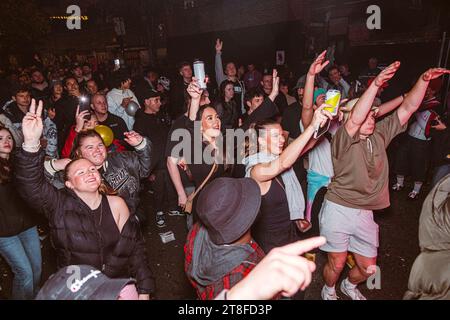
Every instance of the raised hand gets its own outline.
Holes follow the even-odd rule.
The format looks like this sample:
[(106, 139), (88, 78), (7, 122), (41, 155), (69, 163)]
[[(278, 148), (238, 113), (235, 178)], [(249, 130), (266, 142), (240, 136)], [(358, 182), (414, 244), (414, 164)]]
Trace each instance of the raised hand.
[(398, 70), (401, 64), (398, 60), (390, 65), (385, 69), (377, 76), (373, 82), (377, 87), (380, 87), (391, 79), (395, 74)]
[(192, 80), (188, 86), (187, 91), (190, 96), (193, 100), (198, 100), (200, 99), (203, 92), (198, 83), (198, 80), (194, 77), (193, 76)]
[(143, 137), (138, 133), (134, 131), (129, 131), (131, 132), (125, 132), (124, 134), (125, 138), (124, 141), (128, 143), (130, 146), (135, 147), (141, 144), (143, 140)]
[(24, 138), (24, 145), (29, 146), (35, 146), (39, 145), (40, 139), (42, 135), (43, 129), (42, 115), (43, 104), (40, 100), (36, 108), (36, 103), (35, 99), (32, 99), (31, 105), (28, 113), (24, 117), (22, 123), (22, 127)]
[(76, 122), (75, 131), (78, 132), (82, 131), (84, 127), (84, 125), (86, 121), (85, 116), (86, 116), (90, 113), (88, 110), (82, 111), (80, 114), (79, 110), (79, 106), (77, 106), (77, 108), (75, 118)]
[(423, 74), (423, 76), (422, 77), (424, 81), (430, 81), (434, 79), (438, 78), (445, 74), (450, 74), (450, 70), (449, 70), (442, 68), (433, 68), (428, 70)]
[(272, 92), (279, 92), (279, 86), (280, 78), (278, 77), (278, 73), (276, 69), (274, 69), (273, 72), (273, 87)]
[(315, 129), (316, 129), (320, 128), (324, 126), (328, 120), (332, 120), (333, 118), (332, 114), (328, 111), (323, 109), (329, 105), (323, 104), (314, 112), (313, 118), (311, 124)]
[(447, 129), (447, 126), (441, 121), (442, 120), (438, 118), (437, 120), (436, 118), (436, 120), (438, 124), (433, 126), (430, 127), (436, 130), (441, 131)]
[(311, 65), (309, 70), (308, 73), (309, 75), (314, 76), (320, 73), (329, 63), (329, 60), (325, 61), (325, 59), (327, 51), (325, 50), (319, 55)]
[(129, 104), (132, 99), (132, 97), (127, 97), (123, 98), (123, 99), (121, 103), (121, 105), (123, 108), (127, 108)]
[(222, 51), (223, 43), (219, 38), (216, 41), (215, 50), (216, 48), (216, 53), (220, 53)]

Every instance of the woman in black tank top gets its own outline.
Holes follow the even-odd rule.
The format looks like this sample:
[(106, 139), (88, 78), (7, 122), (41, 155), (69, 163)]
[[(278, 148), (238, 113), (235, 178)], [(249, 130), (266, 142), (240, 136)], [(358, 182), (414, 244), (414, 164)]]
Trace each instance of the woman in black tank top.
[(262, 196), (260, 212), (256, 221), (252, 229), (252, 234), (257, 243), (258, 243), (265, 253), (267, 253), (274, 248), (288, 244), (296, 240), (295, 226), (290, 219), (290, 215), (288, 203), (281, 176), (279, 176), (272, 180), (272, 181), (268, 192)]
[(102, 195), (101, 205), (96, 209), (92, 211), (93, 216), (96, 223), (99, 236), (101, 244), (102, 251), (103, 261), (108, 261), (112, 254), (115, 247), (120, 239), (120, 231), (118, 226), (115, 220), (109, 204), (108, 199), (106, 195)]
[[(303, 219), (304, 209), (304, 200), (301, 187), (291, 166), (308, 149), (307, 145), (314, 132), (314, 127), (323, 125), (331, 115), (323, 113), (321, 107), (315, 112), (312, 124), (284, 150), (285, 140), (281, 126), (277, 122), (270, 120), (259, 122), (254, 125), (257, 135), (258, 153), (250, 156), (246, 159), (247, 167), (247, 172), (260, 186), (262, 199), (260, 213), (252, 229), (252, 235), (266, 253), (276, 247), (282, 246), (297, 240), (296, 227), (304, 233), (311, 228), (307, 220)], [(290, 185), (285, 185), (286, 181)]]

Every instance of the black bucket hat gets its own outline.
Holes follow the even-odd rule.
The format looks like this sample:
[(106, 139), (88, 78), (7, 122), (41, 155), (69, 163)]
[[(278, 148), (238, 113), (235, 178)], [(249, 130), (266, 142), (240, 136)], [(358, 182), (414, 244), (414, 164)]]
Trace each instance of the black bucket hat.
[(254, 222), (259, 212), (261, 201), (260, 189), (257, 183), (253, 179), (247, 178), (238, 179), (232, 178), (218, 178), (209, 183), (200, 194), (197, 202), (196, 211), (200, 220), (205, 226), (212, 241), (217, 245), (230, 244), (234, 242), (244, 235), (250, 228)]

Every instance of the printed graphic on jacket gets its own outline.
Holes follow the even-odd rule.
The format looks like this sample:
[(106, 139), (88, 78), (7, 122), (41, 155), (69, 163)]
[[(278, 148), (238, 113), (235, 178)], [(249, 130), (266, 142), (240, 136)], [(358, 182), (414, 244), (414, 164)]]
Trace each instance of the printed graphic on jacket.
[(104, 175), (105, 179), (114, 190), (119, 191), (122, 195), (125, 191), (132, 195), (137, 192), (139, 186), (136, 178), (129, 175), (128, 171), (124, 168), (120, 168), (115, 171)]

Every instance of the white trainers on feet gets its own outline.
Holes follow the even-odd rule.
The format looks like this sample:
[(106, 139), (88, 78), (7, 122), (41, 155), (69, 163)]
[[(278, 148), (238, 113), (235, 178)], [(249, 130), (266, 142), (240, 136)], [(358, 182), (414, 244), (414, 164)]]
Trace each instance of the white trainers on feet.
[(325, 285), (324, 286), (322, 289), (321, 294), (322, 300), (337, 300), (340, 298), (337, 295), (335, 289), (334, 292), (327, 289)]
[(343, 293), (347, 296), (353, 300), (367, 300), (365, 296), (361, 293), (357, 287), (351, 288), (347, 283), (348, 280), (346, 278), (345, 280), (341, 282), (341, 284), (340, 288), (342, 292)]
[(413, 190), (414, 191), (411, 191), (408, 195), (408, 199), (411, 200), (415, 200), (419, 197), (419, 193)]

